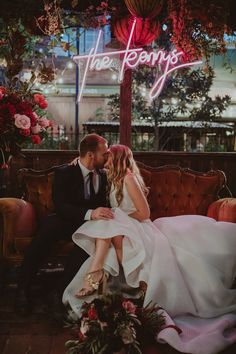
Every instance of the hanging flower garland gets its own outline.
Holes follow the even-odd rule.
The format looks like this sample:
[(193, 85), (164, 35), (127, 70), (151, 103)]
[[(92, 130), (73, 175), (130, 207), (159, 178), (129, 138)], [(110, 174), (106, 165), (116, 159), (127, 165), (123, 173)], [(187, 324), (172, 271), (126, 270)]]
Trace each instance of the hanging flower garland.
[(205, 56), (208, 61), (211, 54), (215, 54), (224, 53), (226, 49), (223, 39), (224, 35), (226, 19), (223, 14), (225, 13), (224, 8), (223, 0), (210, 0), (206, 7), (204, 0), (199, 0), (198, 2), (194, 2), (191, 0), (168, 0), (168, 10), (169, 26), (172, 28), (171, 33), (171, 41), (178, 50), (182, 50), (184, 54), (181, 59), (188, 60), (193, 60)]

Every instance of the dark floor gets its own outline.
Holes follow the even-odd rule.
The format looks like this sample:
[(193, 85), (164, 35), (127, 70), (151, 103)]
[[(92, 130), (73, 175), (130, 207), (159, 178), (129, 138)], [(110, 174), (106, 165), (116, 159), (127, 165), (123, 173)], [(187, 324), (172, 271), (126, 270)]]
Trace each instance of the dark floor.
[[(69, 339), (73, 339), (73, 334), (72, 330), (64, 327), (62, 321), (57, 321), (54, 319), (50, 310), (50, 303), (41, 290), (43, 284), (42, 282), (40, 287), (34, 289), (34, 299), (33, 313), (27, 317), (22, 317), (15, 313), (15, 308), (14, 304), (16, 288), (14, 277), (11, 276), (9, 281), (5, 283), (0, 295), (0, 354), (65, 354), (65, 341)], [(158, 344), (156, 348), (147, 352), (150, 354), (175, 354), (179, 353), (167, 345)], [(236, 354), (236, 344), (234, 346), (225, 350), (222, 354)]]

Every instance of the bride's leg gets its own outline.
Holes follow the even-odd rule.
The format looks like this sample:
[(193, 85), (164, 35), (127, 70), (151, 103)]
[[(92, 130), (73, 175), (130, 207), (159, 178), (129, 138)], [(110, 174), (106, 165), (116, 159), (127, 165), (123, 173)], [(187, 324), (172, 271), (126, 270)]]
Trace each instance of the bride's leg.
[(111, 243), (111, 239), (110, 238), (108, 239), (97, 238), (96, 241), (96, 248), (94, 256), (89, 268), (89, 272), (99, 270), (97, 269), (102, 269), (104, 264), (105, 258), (107, 254)]
[(123, 252), (122, 246), (123, 242), (123, 236), (119, 235), (121, 236), (116, 236), (112, 238), (112, 242), (116, 251), (118, 261), (120, 265), (122, 264)]
[(92, 259), (92, 261), (87, 272), (87, 274), (84, 279), (83, 288), (76, 293), (75, 295), (78, 297), (83, 297), (92, 294), (96, 289), (90, 284), (93, 283), (99, 282), (97, 283), (103, 282), (104, 278), (104, 270), (103, 272), (104, 261), (109, 249), (111, 243), (111, 239), (109, 238), (110, 239), (97, 238), (96, 241), (96, 248), (95, 253)]

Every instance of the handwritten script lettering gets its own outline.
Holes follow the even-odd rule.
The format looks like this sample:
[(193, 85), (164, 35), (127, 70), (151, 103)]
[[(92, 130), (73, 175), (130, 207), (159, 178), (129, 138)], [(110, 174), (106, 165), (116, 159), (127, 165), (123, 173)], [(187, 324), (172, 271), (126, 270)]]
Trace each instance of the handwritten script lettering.
[(89, 53), (86, 55), (78, 55), (73, 57), (73, 60), (78, 64), (80, 60), (86, 60), (86, 62), (80, 89), (77, 100), (80, 101), (85, 87), (88, 70), (94, 70), (99, 71), (109, 69), (116, 66), (114, 56), (120, 55), (121, 59), (121, 63), (118, 76), (118, 82), (121, 83), (124, 78), (124, 73), (127, 68), (133, 69), (140, 65), (147, 65), (151, 67), (159, 66), (160, 70), (160, 76), (158, 72), (152, 87), (149, 92), (149, 96), (150, 100), (156, 99), (160, 93), (169, 74), (175, 70), (185, 67), (198, 65), (202, 64), (202, 61), (196, 61), (183, 63), (179, 63), (179, 58), (182, 56), (183, 52), (179, 52), (175, 49), (169, 52), (165, 52), (164, 50), (160, 49), (156, 51), (146, 51), (141, 48), (130, 48), (133, 34), (136, 24), (136, 20), (134, 20), (127, 45), (124, 50), (101, 53), (97, 53), (102, 33), (101, 29), (99, 32), (95, 47), (90, 49)]

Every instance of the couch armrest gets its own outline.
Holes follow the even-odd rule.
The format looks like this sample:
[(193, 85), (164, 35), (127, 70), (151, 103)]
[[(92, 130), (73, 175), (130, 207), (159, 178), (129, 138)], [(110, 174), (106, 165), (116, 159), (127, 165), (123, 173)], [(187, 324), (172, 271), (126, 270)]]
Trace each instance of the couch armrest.
[(1, 252), (3, 257), (9, 260), (13, 261), (17, 261), (21, 258), (17, 251), (15, 246), (15, 242), (17, 238), (30, 239), (35, 231), (36, 227), (36, 218), (35, 211), (31, 203), (25, 201), (21, 199), (13, 198), (0, 198), (0, 215), (2, 223), (2, 239)]
[(208, 209), (207, 216), (211, 217), (218, 221), (221, 221), (232, 222), (236, 223), (236, 198), (222, 198), (210, 204), (209, 208)]

